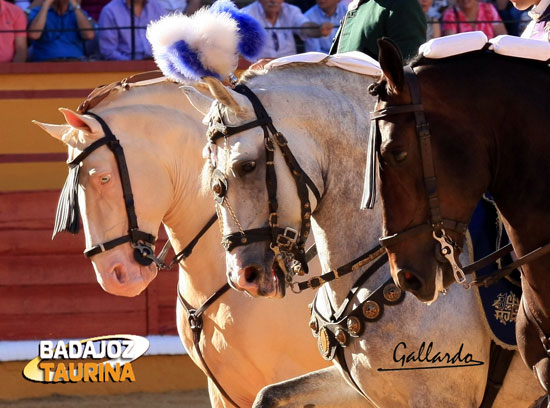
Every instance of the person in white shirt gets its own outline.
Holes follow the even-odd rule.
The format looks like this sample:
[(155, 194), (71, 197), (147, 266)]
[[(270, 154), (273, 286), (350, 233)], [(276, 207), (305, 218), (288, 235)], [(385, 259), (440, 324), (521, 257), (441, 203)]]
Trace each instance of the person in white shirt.
[(320, 24), (324, 22), (331, 23), (334, 27), (330, 35), (317, 38), (307, 38), (305, 41), (305, 50), (321, 52), (328, 54), (334, 37), (337, 31), (337, 28), (347, 11), (347, 5), (339, 0), (316, 0), (317, 4), (309, 9), (305, 14), (306, 18), (310, 21)]
[(520, 10), (525, 10), (530, 7), (532, 7), (528, 14), (532, 19), (520, 37), (536, 39), (549, 42), (550, 40), (550, 0), (511, 0), (513, 5)]
[(297, 34), (304, 39), (308, 37), (320, 37), (330, 35), (333, 28), (333, 24), (325, 22), (321, 24), (310, 22), (302, 13), (298, 7), (284, 3), (284, 0), (257, 0), (248, 6), (244, 7), (241, 11), (251, 16), (260, 22), (263, 27), (267, 29), (267, 40), (265, 45), (260, 53), (259, 58), (276, 58), (296, 54), (296, 43), (293, 34)]

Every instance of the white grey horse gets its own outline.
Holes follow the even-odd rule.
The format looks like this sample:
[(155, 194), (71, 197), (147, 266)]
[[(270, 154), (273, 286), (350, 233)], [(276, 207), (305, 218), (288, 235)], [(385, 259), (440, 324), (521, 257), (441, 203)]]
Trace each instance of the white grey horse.
[[(381, 230), (381, 211), (361, 212), (359, 207), (363, 186), (363, 173), (369, 125), (368, 115), (375, 101), (366, 90), (375, 79), (320, 64), (301, 64), (297, 63), (260, 72), (249, 72), (241, 81), (255, 93), (271, 117), (275, 128), (284, 135), (293, 154), (321, 194), (319, 202), (310, 191), (312, 226), (323, 270), (327, 272), (349, 262), (377, 245)], [(479, 407), (486, 387), (491, 337), (476, 292), (452, 287), (436, 305), (429, 306), (408, 295), (399, 305), (387, 306), (378, 322), (363, 322), (365, 330), (358, 338), (352, 339), (343, 350), (352, 381), (373, 405), (381, 407)], [(220, 170), (227, 187), (213, 181), (214, 192), (224, 200), (218, 210), (223, 219), (225, 235), (268, 226), (269, 215), (266, 182), (266, 147), (263, 128), (255, 127), (218, 140), (209, 147), (210, 155), (205, 174), (206, 183), (210, 186), (213, 170)], [(235, 247), (226, 256), (228, 275), (236, 286), (255, 296), (284, 297), (285, 285), (282, 273), (290, 265), (280, 265), (266, 240)], [(256, 120), (256, 113), (247, 97), (226, 87), (215, 78), (206, 77), (214, 101), (190, 87), (184, 88), (193, 105), (211, 121), (211, 130), (224, 124), (229, 127), (239, 126)], [(263, 390), (256, 399), (257, 406), (305, 406), (313, 395), (334, 393), (330, 382), (336, 380), (337, 370), (323, 370)], [(277, 179), (278, 227), (300, 231), (302, 218), (296, 187), (280, 148), (276, 146), (273, 160)], [(516, 352), (494, 407), (527, 407), (542, 393)], [(366, 268), (362, 267), (347, 275), (327, 283), (319, 290), (315, 307), (325, 318), (343, 305), (350, 288)], [(387, 265), (378, 270), (363, 284), (347, 307), (348, 311), (356, 307), (391, 276)], [(326, 351), (326, 344), (321, 343), (321, 350)]]
[[(151, 82), (139, 82), (114, 91), (90, 110), (101, 117), (120, 141), (125, 153), (140, 228), (154, 234), (163, 222), (176, 252), (186, 247), (214, 214), (209, 197), (200, 187), (200, 174), (203, 162), (200, 155), (203, 146), (205, 128), (201, 122), (202, 116), (189, 104), (176, 83), (161, 78)], [(232, 400), (241, 407), (250, 406), (259, 390), (265, 385), (327, 366), (317, 353), (307, 327), (308, 312), (307, 307), (313, 296), (290, 297), (279, 305), (266, 298), (260, 302), (230, 289), (205, 310), (199, 347), (207, 365)], [(87, 156), (80, 169), (79, 197), (88, 248), (125, 234), (128, 226), (118, 168), (111, 151), (104, 146)], [(197, 308), (226, 283), (224, 257), (217, 225), (213, 225), (204, 235), (190, 256), (179, 263), (179, 283), (173, 294), (176, 301), (176, 289), (191, 306)], [(135, 261), (132, 247), (128, 243), (91, 257), (100, 285), (111, 294), (134, 297), (146, 288), (157, 272), (155, 266), (142, 266)], [(58, 125), (38, 123), (50, 135), (66, 144), (71, 158), (106, 135), (96, 117), (62, 108), (67, 124)], [(180, 336), (192, 359), (202, 370), (206, 370), (193, 343), (194, 336), (181, 302), (177, 302), (177, 325)], [(362, 399), (342, 379), (332, 386), (339, 391), (331, 401), (322, 400), (329, 406), (353, 407), (362, 405)], [(233, 407), (213, 382), (208, 382), (213, 407)]]

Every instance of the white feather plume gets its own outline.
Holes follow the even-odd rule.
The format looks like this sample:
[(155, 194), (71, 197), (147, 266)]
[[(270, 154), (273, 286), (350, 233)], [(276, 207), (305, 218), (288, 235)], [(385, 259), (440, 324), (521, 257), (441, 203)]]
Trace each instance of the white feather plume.
[[(217, 73), (220, 77), (224, 78), (235, 70), (238, 62), (238, 54), (237, 49), (240, 38), (237, 23), (228, 12), (216, 13), (209, 13), (207, 8), (202, 8), (191, 16), (180, 14), (174, 14), (168, 15), (155, 22), (150, 23), (147, 30), (147, 37), (153, 47), (153, 54), (158, 66), (162, 69), (164, 74), (170, 77), (174, 77), (173, 72), (168, 72), (167, 66), (172, 65), (166, 62), (176, 57), (171, 46), (183, 40), (190, 49), (196, 53), (200, 61), (205, 68)], [(179, 81), (181, 78), (173, 78)]]

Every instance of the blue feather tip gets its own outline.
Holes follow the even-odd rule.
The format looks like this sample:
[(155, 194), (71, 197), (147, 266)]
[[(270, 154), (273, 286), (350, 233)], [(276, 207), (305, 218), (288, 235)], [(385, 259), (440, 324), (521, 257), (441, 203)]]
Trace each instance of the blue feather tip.
[(222, 79), (219, 74), (204, 67), (200, 60), (199, 56), (185, 41), (181, 40), (173, 44), (166, 50), (166, 54), (160, 59), (163, 63), (163, 66), (159, 66), (163, 72), (169, 73), (183, 82), (190, 79), (198, 81), (205, 76), (215, 77), (221, 80)]
[(255, 60), (265, 45), (267, 36), (266, 32), (259, 22), (251, 16), (241, 12), (231, 0), (218, 0), (210, 7), (209, 12), (218, 13), (228, 12), (237, 23), (240, 39), (238, 46), (238, 51), (246, 58), (250, 60)]

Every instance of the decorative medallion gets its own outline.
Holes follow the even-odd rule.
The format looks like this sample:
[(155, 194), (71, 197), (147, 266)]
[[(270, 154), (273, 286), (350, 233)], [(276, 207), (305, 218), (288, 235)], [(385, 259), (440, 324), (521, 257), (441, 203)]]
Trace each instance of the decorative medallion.
[(367, 300), (363, 305), (362, 310), (363, 314), (367, 319), (371, 320), (375, 319), (379, 316), (380, 312), (380, 307), (377, 302), (371, 300)]
[(385, 299), (389, 302), (396, 302), (401, 296), (402, 291), (393, 283), (390, 283), (384, 287), (383, 291), (383, 295)]
[(327, 360), (330, 360), (330, 351), (331, 351), (329, 334), (327, 329), (324, 327), (322, 327), (319, 332), (318, 345), (319, 350), (320, 350), (322, 357)]
[(354, 316), (350, 316), (347, 320), (347, 327), (348, 331), (351, 336), (358, 337), (360, 334), (362, 330), (362, 324), (359, 318), (358, 318)]
[(509, 322), (515, 322), (519, 308), (520, 299), (512, 292), (506, 292), (504, 293), (500, 293), (494, 301), (492, 305), (495, 310), (495, 317), (501, 324), (505, 325)]
[(348, 336), (346, 332), (341, 328), (337, 328), (335, 334), (336, 339), (340, 345), (344, 347), (347, 346), (348, 340)]
[(310, 327), (314, 334), (317, 334), (318, 328), (318, 323), (316, 318), (314, 317), (313, 316), (309, 323), (309, 327)]

